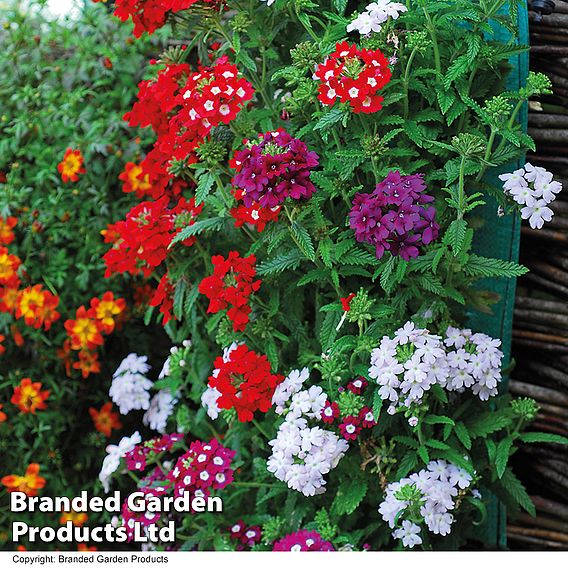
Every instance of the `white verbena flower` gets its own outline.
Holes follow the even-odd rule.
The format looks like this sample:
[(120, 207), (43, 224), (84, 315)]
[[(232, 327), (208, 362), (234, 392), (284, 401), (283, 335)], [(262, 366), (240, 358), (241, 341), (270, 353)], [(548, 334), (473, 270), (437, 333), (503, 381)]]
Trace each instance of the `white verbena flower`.
[(382, 30), (382, 26), (389, 18), (398, 19), (400, 14), (407, 11), (406, 5), (388, 0), (378, 0), (366, 6), (364, 11), (355, 18), (346, 28), (347, 32), (357, 31), (362, 35), (368, 35), (373, 32), (376, 33)]
[(161, 390), (151, 400), (150, 405), (143, 417), (143, 423), (152, 429), (164, 435), (166, 429), (167, 421), (171, 415), (177, 402), (177, 398), (167, 390)]
[(131, 437), (123, 437), (117, 445), (107, 445), (106, 450), (107, 454), (104, 459), (102, 465), (99, 475), (99, 479), (103, 485), (104, 491), (107, 492), (110, 490), (110, 478), (120, 465), (120, 459), (142, 441), (141, 436), (137, 430)]
[(113, 379), (109, 390), (109, 394), (114, 403), (117, 405), (121, 414), (126, 414), (133, 410), (148, 409), (150, 405), (150, 393), (148, 392), (154, 384), (144, 375), (149, 371), (150, 367), (147, 363), (147, 356), (138, 356), (132, 352), (123, 360), (113, 375)]

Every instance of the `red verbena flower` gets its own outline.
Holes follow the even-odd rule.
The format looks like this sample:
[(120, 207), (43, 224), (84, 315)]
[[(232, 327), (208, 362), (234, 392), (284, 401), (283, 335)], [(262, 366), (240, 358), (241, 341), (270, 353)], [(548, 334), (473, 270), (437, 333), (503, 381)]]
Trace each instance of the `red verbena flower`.
[(219, 408), (226, 409), (235, 408), (239, 421), (243, 422), (252, 421), (255, 411), (266, 413), (272, 405), (272, 398), (276, 387), (284, 380), (283, 376), (272, 373), (270, 364), (266, 356), (257, 354), (246, 346), (233, 344), (231, 348), (227, 349), (224, 356), (216, 359), (214, 364), (215, 368), (209, 379), (209, 386), (218, 390), (220, 395), (217, 401)]
[(149, 303), (150, 306), (157, 307), (159, 306), (159, 311), (163, 316), (162, 325), (166, 325), (171, 319), (175, 319), (172, 313), (173, 307), (174, 285), (170, 282), (168, 272), (162, 276), (162, 277)]
[(237, 251), (230, 251), (227, 259), (219, 255), (211, 257), (214, 268), (213, 275), (203, 279), (197, 289), (210, 300), (208, 313), (216, 313), (229, 307), (227, 314), (233, 323), (233, 330), (238, 331), (244, 331), (248, 322), (251, 309), (248, 303), (250, 296), (260, 288), (261, 280), (254, 280), (256, 273), (255, 263), (257, 258), (253, 255), (242, 259)]
[(318, 89), (318, 98), (324, 105), (333, 106), (337, 100), (343, 103), (349, 103), (353, 112), (358, 113), (372, 113), (382, 109), (383, 97), (378, 94), (391, 79), (391, 72), (388, 66), (389, 62), (380, 50), (358, 49), (356, 45), (351, 45), (346, 42), (342, 42), (337, 44), (334, 52), (330, 54), (326, 60), (317, 67), (315, 76), (320, 82)]

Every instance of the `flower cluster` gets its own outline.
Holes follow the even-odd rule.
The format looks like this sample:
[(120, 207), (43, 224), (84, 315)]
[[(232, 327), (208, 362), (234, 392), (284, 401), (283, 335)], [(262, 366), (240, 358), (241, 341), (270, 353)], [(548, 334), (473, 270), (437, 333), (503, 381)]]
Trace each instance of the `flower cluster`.
[(240, 422), (247, 422), (252, 420), (256, 411), (266, 413), (272, 405), (272, 398), (276, 388), (284, 377), (272, 373), (270, 363), (265, 355), (259, 355), (243, 344), (239, 345), (233, 343), (229, 348), (225, 349), (223, 356), (216, 359), (214, 363), (215, 368), (209, 378), (208, 386), (220, 393), (215, 402), (219, 409), (235, 409)]
[(153, 384), (146, 376), (151, 367), (147, 363), (147, 357), (131, 353), (122, 361), (114, 373), (112, 383), (109, 390), (109, 394), (114, 403), (118, 406), (121, 414), (127, 414), (131, 411), (141, 409), (148, 410), (150, 405), (150, 395), (149, 391)]
[[(139, 37), (145, 32), (152, 34), (158, 29), (165, 25), (169, 14), (174, 14), (188, 9), (199, 0), (116, 0), (116, 4), (114, 15), (124, 22), (131, 18), (134, 25), (133, 33), (135, 37)], [(214, 6), (218, 6), (217, 0), (202, 0), (203, 2), (208, 3)]]
[(249, 303), (250, 296), (259, 289), (261, 284), (261, 280), (254, 280), (256, 273), (255, 263), (256, 259), (254, 255), (243, 258), (235, 251), (231, 251), (226, 259), (221, 255), (213, 256), (211, 260), (214, 267), (213, 275), (203, 279), (197, 289), (209, 299), (208, 313), (217, 313), (228, 308), (227, 315), (232, 322), (234, 331), (244, 331), (248, 323), (251, 310)]
[(36, 410), (42, 410), (47, 407), (45, 403), (50, 394), (50, 391), (42, 390), (42, 383), (38, 382), (34, 382), (29, 378), (23, 378), (18, 386), (15, 387), (11, 401), (23, 414), (30, 413), (35, 414)]
[(0, 245), (7, 245), (14, 241), (15, 237), (14, 228), (18, 223), (18, 219), (12, 216), (6, 217), (8, 218), (0, 217)]
[(46, 331), (50, 329), (53, 323), (59, 319), (60, 315), (56, 309), (59, 304), (59, 297), (55, 295), (48, 290), (44, 290), (42, 284), (37, 284), (33, 286), (29, 286), (18, 291), (15, 299), (15, 307), (9, 299), (15, 296), (10, 296), (10, 291), (14, 289), (15, 280), (14, 278), (8, 286), (4, 289), (3, 304), (8, 312), (15, 308), (14, 316), (18, 319), (23, 319), (25, 324), (36, 329), (43, 327)]
[(553, 174), (543, 168), (527, 162), (524, 167), (510, 173), (500, 175), (499, 178), (504, 182), (503, 187), (505, 194), (511, 197), (515, 202), (521, 206), (521, 219), (527, 219), (532, 229), (541, 229), (545, 222), (551, 222), (554, 212), (547, 206), (556, 199), (557, 194), (562, 190), (562, 183), (553, 180)]
[(138, 444), (142, 441), (139, 432), (135, 432), (131, 437), (123, 437), (120, 441), (118, 445), (107, 445), (106, 450), (107, 454), (103, 461), (99, 477), (105, 491), (107, 493), (110, 489), (110, 479), (112, 475), (120, 466), (120, 460)]
[(62, 161), (58, 164), (57, 168), (61, 176), (63, 182), (66, 183), (70, 181), (75, 182), (79, 181), (79, 175), (87, 172), (83, 166), (84, 160), (81, 150), (68, 148), (65, 153)]
[(183, 434), (177, 433), (167, 435), (152, 439), (137, 445), (125, 453), (124, 457), (127, 469), (131, 471), (142, 471), (146, 469), (149, 455), (157, 455), (170, 450), (179, 442), (183, 440)]
[(365, 400), (363, 394), (368, 384), (364, 377), (358, 377), (348, 383), (346, 388), (340, 387), (340, 393), (337, 401), (332, 401), (327, 400), (321, 415), (321, 420), (327, 424), (333, 424), (338, 421), (338, 426), (341, 436), (346, 440), (350, 441), (355, 440), (361, 435), (364, 430), (373, 428), (377, 423), (374, 415), (372, 409), (365, 405)]
[(207, 443), (200, 441), (192, 442), (188, 451), (179, 458), (175, 466), (169, 473), (167, 477), (174, 486), (174, 495), (179, 496), (188, 491), (194, 496), (208, 496), (211, 490), (223, 489), (233, 481), (233, 472), (231, 465), (235, 452), (222, 446), (215, 438)]
[(445, 385), (446, 390), (462, 392), (467, 388), (471, 388), (472, 392), (484, 402), (498, 394), (498, 385), (502, 379), (501, 370), (503, 354), (500, 348), (501, 340), (492, 338), (483, 333), (474, 333), (469, 329), (460, 329), (449, 326), (445, 333), (444, 343), (446, 347), (447, 357), (448, 374)]
[(185, 64), (167, 66), (159, 71), (155, 80), (142, 81), (139, 86), (138, 100), (125, 118), (131, 126), (151, 126), (158, 136), (153, 148), (140, 165), (145, 173), (149, 175), (149, 181), (152, 187), (152, 196), (157, 199), (165, 190), (171, 179), (175, 181), (170, 169), (171, 159), (182, 161), (187, 165), (197, 162), (196, 150), (204, 141), (214, 127), (231, 122), (246, 102), (252, 98), (254, 92), (250, 83), (240, 76), (236, 67), (223, 58), (210, 67), (201, 67), (197, 72), (192, 72), (189, 66)]
[[(191, 225), (202, 210), (202, 206), (196, 206), (193, 198), (187, 201), (182, 197), (172, 209), (168, 207), (169, 199), (166, 195), (154, 202), (143, 202), (132, 208), (128, 213), (125, 220), (119, 221), (110, 227), (104, 241), (112, 243), (112, 247), (106, 252), (103, 258), (106, 264), (106, 278), (115, 272), (122, 273), (127, 272), (134, 275), (141, 273), (147, 277), (166, 259), (169, 245), (183, 226)], [(190, 246), (194, 243), (195, 239), (190, 238), (183, 241), (183, 245)]]
[(164, 433), (166, 428), (168, 419), (171, 415), (177, 402), (177, 397), (167, 390), (160, 390), (152, 399), (148, 408), (143, 417), (143, 423), (150, 428), (160, 433)]
[(504, 354), (499, 350), (500, 341), (481, 333), (474, 334), (471, 330), (448, 327), (444, 338), (432, 334), (426, 329), (419, 329), (411, 322), (407, 322), (404, 326), (396, 331), (393, 339), (386, 336), (382, 338), (379, 347), (372, 351), (369, 376), (375, 379), (380, 386), (379, 393), (383, 400), (389, 400), (392, 404), (390, 412), (396, 412), (396, 405), (407, 408), (421, 403), (425, 394), (434, 384), (438, 384), (447, 390), (463, 392), (467, 387), (483, 401), (497, 394), (497, 386), (501, 378), (501, 362)]
[[(417, 522), (426, 526), (431, 533), (446, 536), (451, 532), (451, 527), (455, 516), (450, 512), (456, 508), (458, 502), (466, 493), (472, 482), (472, 476), (464, 469), (443, 460), (436, 460), (429, 463), (426, 469), (420, 471), (387, 486), (385, 498), (379, 507), (379, 513), (391, 529), (395, 529), (392, 534), (394, 538), (401, 540), (403, 546), (411, 548), (422, 543), (421, 527)], [(410, 512), (419, 510), (419, 518)], [(400, 528), (395, 528), (402, 521)], [(411, 515), (412, 519), (404, 518)]]
[(357, 193), (353, 201), (353, 206), (349, 214), (350, 226), (353, 230), (358, 242), (365, 242), (375, 247), (377, 258), (381, 258), (389, 250), (393, 256), (399, 256), (406, 260), (418, 257), (420, 245), (427, 245), (437, 238), (439, 231), (439, 226), (436, 221), (436, 209), (432, 206), (428, 206), (435, 198), (425, 193), (426, 187), (421, 174), (403, 176), (398, 171), (390, 172), (384, 180), (377, 185), (373, 193)]
[(382, 25), (390, 18), (397, 19), (401, 13), (407, 12), (406, 6), (398, 2), (393, 2), (390, 0), (378, 0), (368, 5), (363, 12), (356, 17), (347, 27), (347, 32), (351, 32), (356, 30), (362, 35), (368, 35), (372, 32), (377, 33), (381, 31)]
[(319, 164), (319, 156), (314, 152), (308, 150), (306, 145), (301, 140), (294, 138), (282, 129), (259, 135), (260, 142), (256, 143), (248, 142), (246, 148), (236, 152), (232, 163), (237, 172), (233, 179), (234, 186), (242, 190), (242, 197), (245, 207), (259, 206), (265, 209), (270, 209), (279, 206), (288, 198), (295, 200), (308, 199), (315, 191), (315, 187), (310, 179), (310, 172)]
[(246, 548), (251, 548), (260, 542), (262, 535), (262, 529), (258, 526), (247, 526), (243, 520), (239, 520), (229, 528), (230, 538), (237, 541), (236, 550), (243, 550)]
[(248, 227), (254, 227), (261, 234), (269, 223), (278, 221), (279, 214), (281, 210), (281, 206), (277, 206), (270, 208), (263, 207), (258, 204), (253, 204), (249, 207), (239, 202), (243, 202), (244, 192), (241, 190), (234, 190), (235, 197), (239, 203), (229, 211), (231, 215), (235, 220), (235, 227), (239, 228), (245, 225)]
[[(59, 353), (66, 366), (67, 374), (71, 374), (71, 366), (75, 369), (80, 370), (83, 378), (87, 378), (91, 373), (100, 373), (100, 366), (97, 349), (104, 344), (103, 335), (109, 335), (114, 331), (117, 323), (126, 310), (126, 301), (121, 298), (115, 298), (111, 291), (106, 291), (101, 298), (95, 297), (90, 300), (90, 309), (80, 306), (76, 311), (75, 319), (67, 319), (64, 324), (68, 337)], [(78, 352), (77, 360), (73, 362), (72, 352)]]
[(106, 402), (99, 411), (93, 407), (89, 408), (89, 413), (93, 421), (96, 430), (107, 437), (111, 437), (112, 430), (121, 428), (122, 426), (119, 419), (119, 415), (115, 412), (112, 411), (112, 402)]
[(5, 476), (0, 479), (0, 482), (6, 487), (8, 492), (24, 492), (28, 497), (36, 496), (39, 489), (41, 489), (45, 486), (46, 480), (39, 475), (40, 467), (38, 463), (32, 463), (27, 466), (24, 476), (14, 474)]
[(279, 479), (286, 482), (290, 488), (301, 492), (307, 496), (324, 493), (326, 481), (323, 476), (336, 467), (348, 448), (348, 443), (337, 436), (332, 432), (318, 427), (309, 427), (306, 419), (320, 419), (327, 402), (327, 396), (321, 387), (313, 385), (307, 390), (303, 389), (304, 382), (309, 378), (308, 368), (293, 370), (277, 388), (274, 393), (273, 400), (277, 414), (285, 415), (285, 421), (280, 425), (276, 438), (268, 442), (272, 447), (272, 453), (267, 462), (267, 469)]
[(372, 113), (382, 109), (383, 97), (378, 94), (389, 82), (391, 78), (391, 71), (388, 66), (389, 62), (380, 50), (358, 49), (356, 45), (343, 42), (337, 44), (335, 50), (323, 63), (319, 64), (315, 72), (315, 78), (319, 80), (318, 93), (318, 98), (323, 105), (332, 106), (338, 101), (349, 104), (354, 113)]
[(332, 544), (328, 541), (324, 540), (318, 532), (303, 529), (293, 533), (292, 533), (275, 542), (273, 547), (273, 551), (314, 551), (318, 552), (325, 551), (333, 551), (335, 550)]

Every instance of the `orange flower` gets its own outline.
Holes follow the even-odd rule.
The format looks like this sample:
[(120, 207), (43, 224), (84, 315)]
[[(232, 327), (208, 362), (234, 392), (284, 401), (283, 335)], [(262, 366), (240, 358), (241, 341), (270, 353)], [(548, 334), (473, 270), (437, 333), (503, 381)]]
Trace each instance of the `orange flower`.
[(125, 166), (124, 171), (119, 175), (119, 179), (123, 181), (123, 186), (122, 188), (125, 193), (135, 192), (137, 198), (141, 199), (149, 193), (151, 189), (151, 185), (149, 179), (149, 174), (144, 173), (142, 166), (129, 161)]
[(79, 543), (78, 546), (77, 550), (83, 552), (90, 552), (97, 551), (97, 547), (95, 546), (88, 546), (84, 543)]
[(14, 314), (17, 307), (20, 281), (16, 274), (15, 276), (8, 281), (4, 287), (0, 287), (0, 312)]
[(81, 370), (83, 379), (86, 379), (91, 373), (100, 373), (100, 365), (97, 353), (93, 351), (81, 350), (78, 355), (79, 360), (73, 363), (73, 369)]
[(8, 249), (5, 247), (0, 246), (0, 284), (6, 284), (11, 281), (15, 277), (17, 277), (17, 270), (21, 263), (21, 260), (15, 255), (9, 254)]
[(98, 412), (95, 408), (89, 408), (89, 412), (93, 420), (96, 430), (102, 433), (109, 438), (113, 429), (119, 429), (123, 426), (120, 422), (118, 413), (112, 411), (112, 403), (107, 401)]
[(12, 229), (17, 225), (18, 221), (15, 217), (10, 216), (5, 219), (2, 217), (0, 217), (0, 244), (6, 245), (11, 243), (15, 237), (14, 233)]
[(72, 510), (69, 512), (62, 512), (59, 520), (60, 524), (65, 525), (70, 520), (74, 526), (81, 527), (88, 519), (88, 515), (83, 512), (77, 512)]
[(71, 353), (72, 353), (71, 346), (71, 339), (66, 339), (63, 344), (61, 348), (56, 351), (57, 357), (63, 362), (65, 369), (66, 375), (71, 378), (72, 371), (71, 373), (73, 359)]
[(60, 318), (60, 314), (56, 311), (59, 301), (59, 297), (52, 294), (50, 291), (44, 290), (41, 284), (37, 284), (32, 287), (28, 287), (20, 291), (17, 299), (16, 318), (24, 318), (25, 324), (38, 329), (43, 325), (45, 330), (49, 330), (53, 322)]
[(3, 406), (4, 405), (0, 404), (0, 423), (5, 422), (7, 419), (7, 415), (3, 412), (2, 411)]
[(83, 166), (84, 159), (80, 150), (74, 150), (69, 147), (66, 151), (62, 161), (58, 164), (57, 168), (61, 176), (63, 182), (66, 183), (70, 181), (77, 182), (79, 178), (79, 174), (84, 174), (86, 171)]
[(30, 413), (35, 414), (35, 410), (41, 410), (46, 408), (45, 400), (49, 397), (50, 391), (41, 391), (42, 383), (38, 382), (32, 383), (31, 378), (23, 378), (19, 386), (14, 388), (14, 393), (11, 399), (12, 403), (19, 408), (22, 413)]
[(12, 337), (16, 346), (20, 347), (24, 345), (25, 341), (21, 333), (16, 324), (12, 324), (10, 327), (10, 332), (11, 330)]
[(35, 463), (28, 464), (28, 466), (24, 475), (23, 476), (15, 475), (9, 475), (2, 478), (0, 482), (7, 488), (8, 492), (23, 492), (29, 496), (36, 496), (39, 488), (41, 489), (45, 486), (46, 480), (42, 477), (38, 475), (40, 468), (39, 464)]
[(16, 550), (21, 552), (26, 551), (27, 551), (27, 548), (26, 547), (22, 545), (18, 545)]
[(102, 329), (102, 323), (93, 317), (91, 311), (88, 312), (83, 305), (76, 311), (76, 320), (67, 320), (64, 325), (71, 340), (71, 348), (75, 350), (87, 349), (88, 350), (93, 350), (98, 346), (104, 343), (101, 333)]
[(104, 333), (107, 334), (111, 333), (114, 329), (115, 325), (115, 316), (117, 316), (125, 310), (126, 306), (126, 301), (121, 298), (115, 299), (113, 293), (108, 291), (100, 298), (93, 298), (90, 303), (91, 307), (96, 319), (98, 319), (102, 324)]

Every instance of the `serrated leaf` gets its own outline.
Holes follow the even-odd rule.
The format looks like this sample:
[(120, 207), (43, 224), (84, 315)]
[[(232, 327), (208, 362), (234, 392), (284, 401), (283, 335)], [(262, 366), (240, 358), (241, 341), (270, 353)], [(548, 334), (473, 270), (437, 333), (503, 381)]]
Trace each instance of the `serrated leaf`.
[(511, 449), (513, 442), (512, 438), (508, 437), (499, 442), (496, 452), (495, 457), (495, 464), (497, 476), (500, 478), (502, 478), (506, 468), (509, 458)]
[(513, 498), (515, 502), (528, 512), (533, 518), (536, 514), (535, 506), (523, 485), (510, 468), (507, 467), (501, 479), (502, 488)]
[(471, 438), (468, 431), (463, 422), (457, 422), (454, 430), (457, 437), (466, 449), (470, 450), (472, 446)]
[(280, 273), (286, 270), (297, 268), (304, 257), (304, 256), (299, 250), (295, 249), (277, 256), (276, 257), (263, 262), (257, 266), (257, 273), (261, 276), (267, 276)]
[(342, 481), (339, 487), (332, 505), (334, 512), (339, 515), (351, 515), (363, 501), (368, 489), (367, 481), (363, 478), (355, 476), (353, 478)]
[(208, 172), (199, 176), (195, 197), (195, 202), (197, 206), (204, 202), (212, 188), (214, 181), (214, 175)]
[(225, 224), (225, 219), (220, 217), (215, 217), (206, 219), (199, 220), (194, 223), (183, 228), (172, 240), (169, 246), (171, 247), (176, 243), (188, 239), (189, 237), (197, 235), (207, 230), (219, 231)]
[(290, 227), (290, 231), (293, 237), (294, 241), (307, 258), (315, 262), (315, 251), (312, 240), (306, 228), (302, 225), (296, 222), (293, 222)]
[(564, 436), (556, 434), (551, 433), (539, 432), (528, 432), (520, 435), (519, 440), (526, 443), (549, 443), (568, 444), (568, 438)]

